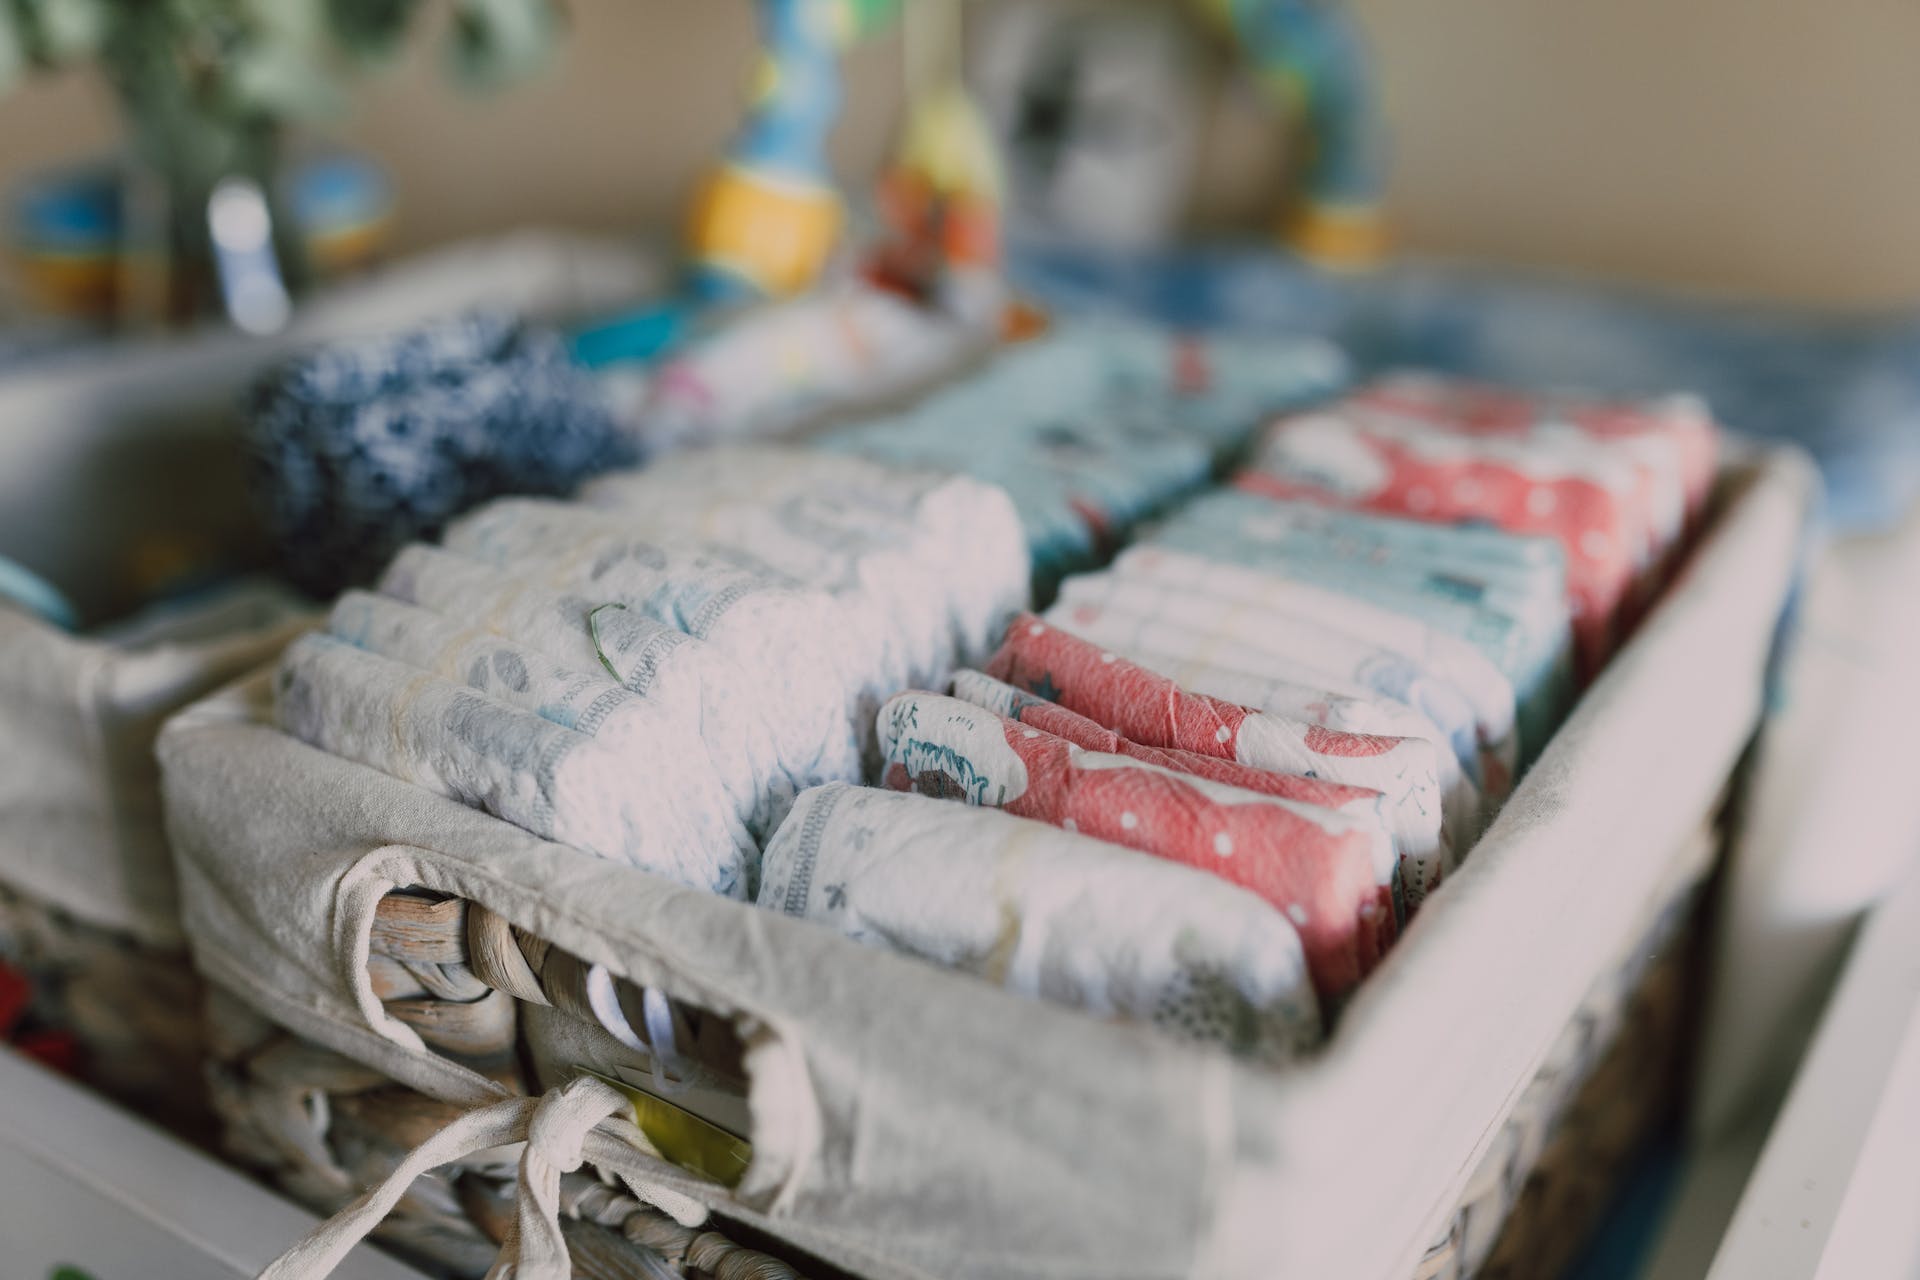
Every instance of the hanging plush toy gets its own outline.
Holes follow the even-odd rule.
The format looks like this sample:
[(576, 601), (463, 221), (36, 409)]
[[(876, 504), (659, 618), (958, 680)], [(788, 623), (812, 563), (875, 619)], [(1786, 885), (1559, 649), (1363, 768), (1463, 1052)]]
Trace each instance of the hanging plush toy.
[(879, 241), (867, 264), (870, 279), (922, 302), (960, 312), (999, 305), (1000, 223), (1003, 178), (992, 132), (965, 89), (960, 66), (960, 0), (916, 0), (905, 16), (905, 79), (910, 100), (907, 125), (893, 161), (876, 185), (882, 226)]
[(721, 168), (709, 177), (697, 196), (691, 222), (691, 249), (699, 294), (708, 301), (791, 296), (818, 278), (832, 252), (843, 223), (842, 205), (828, 168), (825, 147), (843, 100), (840, 60), (844, 48), (884, 26), (897, 7), (897, 0), (758, 0), (762, 51), (749, 115)]
[(1205, 7), (1227, 26), (1264, 87), (1287, 110), (1305, 144), (1304, 168), (1297, 174), (1295, 199), (1283, 219), (1282, 236), (1300, 255), (1325, 266), (1358, 267), (1375, 264), (1385, 251), (1383, 138), (1364, 37), (1349, 5), (1342, 0), (1201, 0)]
[[(839, 58), (849, 45), (882, 29), (903, 0), (758, 0), (763, 48), (750, 114), (725, 163), (704, 185), (695, 203), (691, 242), (700, 299), (715, 301), (791, 296), (814, 284), (831, 256), (845, 218), (824, 154), (842, 99)], [(1285, 241), (1301, 255), (1326, 267), (1365, 267), (1379, 260), (1385, 248), (1381, 132), (1364, 40), (1346, 0), (1195, 0), (1229, 36), (1302, 137), (1304, 160), (1281, 228)], [(908, 9), (909, 124), (899, 158), (880, 184), (881, 211), (889, 233), (875, 261), (878, 278), (926, 297), (934, 275), (997, 257), (1001, 193), (992, 137), (960, 84), (958, 0), (914, 0)]]

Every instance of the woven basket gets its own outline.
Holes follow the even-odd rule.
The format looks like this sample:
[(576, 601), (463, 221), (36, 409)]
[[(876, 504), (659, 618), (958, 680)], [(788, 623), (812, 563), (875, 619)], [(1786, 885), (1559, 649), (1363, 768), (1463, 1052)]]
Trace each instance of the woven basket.
[[(1414, 1275), (1414, 1280), (1557, 1275), (1586, 1239), (1641, 1144), (1677, 1105), (1688, 1001), (1695, 983), (1700, 891), (1722, 844), (1717, 821), (1675, 850), (1668, 881), (1634, 940), (1595, 985), (1526, 1087)], [(215, 994), (216, 1091), (230, 1151), (309, 1205), (326, 1212), (380, 1178), (414, 1145), (460, 1112), (278, 1029), (229, 998)], [(588, 985), (592, 965), (517, 929), (477, 902), (403, 890), (381, 900), (372, 929), (369, 967), (385, 1008), (437, 1051), (516, 1089), (524, 1089), (518, 993), (597, 1028)], [(388, 1243), (462, 1271), (484, 1270), (499, 1232), (491, 1217), (504, 1211), (458, 1172), (423, 1179), (384, 1232)], [(583, 1177), (569, 1184), (570, 1240), (582, 1254), (618, 1253), (620, 1233), (700, 1272), (731, 1276), (727, 1241), (681, 1228), (662, 1215)], [(581, 1258), (579, 1275), (629, 1274), (596, 1270)], [(772, 1262), (755, 1276), (789, 1275)]]
[(131, 935), (82, 923), (69, 914), (0, 886), (0, 954), (30, 977), (34, 986), (33, 1018), (44, 1028), (68, 1033), (79, 1048), (78, 1073), (91, 1086), (202, 1146), (210, 1144), (216, 1132), (200, 1083), (204, 1055), (200, 981), (183, 949), (148, 946)]
[(687, 1012), (695, 1081), (743, 1084), (754, 1158), (734, 1188), (675, 1167), (639, 1140), (608, 1130), (593, 1157), (602, 1172), (640, 1179), (864, 1277), (1440, 1277), (1547, 1274), (1580, 1243), (1642, 1136), (1673, 1105), (1694, 895), (1715, 853), (1722, 796), (1761, 715), (1768, 657), (1813, 481), (1795, 459), (1772, 457), (1730, 473), (1724, 507), (1679, 584), (1587, 696), (1462, 868), (1426, 906), (1313, 1059), (1285, 1072), (1262, 1072), (1130, 1026), (1067, 1012), (753, 908), (695, 893), (555, 844), (301, 744), (272, 728), (265, 678), (235, 687), (175, 720), (161, 741), (174, 846), (200, 970), (276, 1025), (452, 1105), (491, 1106), (502, 1088), (552, 1090), (582, 1068), (644, 1086), (651, 1059), (631, 1046), (645, 989)]
[[(67, 633), (0, 601), (0, 864), (0, 958), (25, 973), (33, 986), (33, 1020), (78, 1040), (83, 1078), (185, 1136), (206, 1136), (198, 984), (187, 958), (162, 822), (153, 738), (169, 714), (271, 658), (296, 628), (282, 618), (188, 638), (149, 636), (134, 644)], [(477, 304), (567, 314), (630, 302), (652, 274), (645, 260), (613, 242), (525, 234), (443, 250), (340, 286), (308, 301), (292, 331), (266, 342), (216, 330), (155, 343), (123, 341), (11, 369), (0, 389), (0, 550), (61, 584), (89, 617), (121, 615), (143, 597), (146, 572), (180, 559), (230, 568), (259, 562), (258, 530), (246, 503), (233, 415), (240, 391), (262, 366), (297, 343), (388, 328)]]
[[(385, 1177), (410, 1149), (458, 1116), (462, 1110), (392, 1082), (381, 1073), (285, 1032), (215, 988), (207, 1002), (212, 1056), (209, 1075), (226, 1154), (321, 1214), (333, 1212)], [(585, 1174), (569, 1174), (561, 1182), (562, 1228), (582, 1280), (613, 1280), (670, 1275), (730, 1280), (783, 1280), (835, 1274), (811, 1264), (804, 1271), (710, 1228), (686, 1228), (659, 1211)], [(513, 1158), (495, 1155), (436, 1170), (417, 1180), (375, 1237), (417, 1265), (458, 1276), (479, 1276), (491, 1263), (513, 1215)], [(505, 1021), (495, 1012), (462, 1014), (463, 1001), (416, 1001), (409, 1013), (431, 1024), (427, 1004), (444, 1004), (442, 1040), (490, 1059), (503, 1081), (519, 1085), (519, 1072), (511, 1064), (512, 1001), (505, 1001)], [(455, 902), (431, 916), (440, 928), (419, 929), (421, 899), (397, 897), (393, 917), (421, 943), (405, 949), (424, 972), (460, 966), (417, 958), (433, 951), (464, 947)], [(483, 998), (478, 1003), (500, 1010), (502, 1003)]]
[(202, 1056), (199, 988), (180, 932), (170, 859), (163, 838), (154, 738), (165, 715), (270, 657), (304, 623), (278, 611), (225, 636), (127, 647), (76, 637), (11, 611), (0, 610), (0, 755), (10, 762), (0, 789), (0, 955), (27, 976), (33, 988), (32, 1018), (43, 1028), (68, 1033), (78, 1045), (80, 1075), (102, 1091), (189, 1139), (205, 1141), (212, 1129), (199, 1081)]

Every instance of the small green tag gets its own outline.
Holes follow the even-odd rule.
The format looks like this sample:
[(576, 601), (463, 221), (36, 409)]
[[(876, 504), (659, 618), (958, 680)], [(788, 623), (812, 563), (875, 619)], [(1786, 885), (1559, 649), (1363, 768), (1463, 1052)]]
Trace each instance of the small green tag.
[(730, 1133), (659, 1096), (598, 1072), (586, 1071), (619, 1090), (631, 1103), (635, 1124), (666, 1160), (684, 1169), (706, 1176), (729, 1188), (739, 1185), (752, 1159), (752, 1143)]

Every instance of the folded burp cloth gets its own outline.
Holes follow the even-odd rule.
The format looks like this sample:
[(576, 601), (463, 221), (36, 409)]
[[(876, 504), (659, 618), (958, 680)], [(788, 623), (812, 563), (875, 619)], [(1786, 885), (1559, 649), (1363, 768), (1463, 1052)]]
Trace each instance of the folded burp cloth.
[(860, 942), (919, 956), (1028, 995), (1106, 1016), (1146, 1021), (1173, 1034), (1269, 1064), (1285, 1063), (1318, 1043), (1322, 1022), (1298, 936), (1285, 916), (1248, 891), (1186, 867), (1003, 813), (898, 793), (831, 784), (805, 792), (767, 848), (759, 905), (824, 924)]
[(1385, 831), (1326, 809), (1235, 788), (1117, 755), (1084, 751), (1070, 742), (956, 699), (925, 692), (898, 695), (881, 711), (880, 734), (888, 787), (998, 808), (1206, 870), (1254, 892), (1286, 913), (1299, 932), (1316, 990), (1324, 1002), (1337, 1002), (1376, 964), (1395, 935), (1397, 860)]
[(748, 867), (739, 847), (712, 839), (687, 822), (674, 775), (633, 778), (619, 757), (588, 737), (439, 676), (352, 646), (327, 634), (311, 633), (294, 642), (283, 656), (275, 681), (276, 717), (283, 730), (318, 748), (484, 811), (537, 835), (649, 871), (687, 885), (738, 898), (749, 894)]
[(1439, 764), (1443, 753), (1426, 740), (1355, 734), (1190, 692), (1166, 677), (1030, 615), (1017, 619), (986, 671), (991, 676), (1055, 702), (1144, 745), (1191, 751), (1275, 772), (1311, 775), (1384, 793), (1395, 847), (1400, 852), (1402, 888), (1411, 910), (1458, 860), (1447, 831)]

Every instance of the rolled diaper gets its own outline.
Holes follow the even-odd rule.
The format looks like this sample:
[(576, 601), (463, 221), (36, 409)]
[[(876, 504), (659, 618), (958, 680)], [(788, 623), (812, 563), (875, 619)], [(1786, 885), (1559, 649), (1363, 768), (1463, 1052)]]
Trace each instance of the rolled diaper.
[(672, 777), (633, 779), (620, 758), (589, 737), (439, 676), (363, 650), (326, 634), (312, 633), (297, 640), (284, 654), (274, 682), (279, 726), (312, 746), (477, 808), (539, 836), (661, 875), (679, 883), (740, 899), (749, 893), (749, 870), (739, 847), (710, 839), (689, 821)]
[(1321, 1017), (1298, 937), (1287, 918), (1251, 893), (1188, 868), (997, 811), (935, 801), (920, 796), (831, 784), (805, 792), (767, 849), (759, 905), (828, 926), (864, 944), (899, 951), (986, 979), (1011, 991), (1079, 1008), (1097, 1016), (1143, 1021), (1178, 1036), (1268, 1064), (1282, 1064), (1315, 1046), (1321, 1037)]
[(1016, 620), (986, 671), (993, 677), (1056, 702), (1141, 744), (1190, 751), (1281, 773), (1307, 774), (1385, 794), (1394, 847), (1401, 852), (1401, 881), (1409, 909), (1416, 905), (1456, 863), (1458, 852), (1446, 833), (1439, 762), (1444, 754), (1423, 739), (1356, 734), (1190, 692), (1164, 676), (1029, 615)]
[(1316, 990), (1324, 1002), (1337, 1002), (1376, 965), (1395, 935), (1397, 859), (1385, 831), (1327, 809), (1235, 788), (1119, 755), (1085, 751), (1067, 741), (951, 697), (907, 692), (883, 707), (880, 732), (888, 787), (998, 808), (1199, 868), (1254, 892), (1286, 914), (1298, 930)]
[(1121, 755), (1158, 767), (1253, 792), (1329, 809), (1390, 834), (1383, 793), (1376, 790), (1334, 783), (1322, 778), (1268, 771), (1197, 753), (1146, 746), (1132, 741), (1072, 711), (974, 670), (962, 670), (954, 676), (952, 696), (1005, 718), (1059, 737), (1089, 752)]

